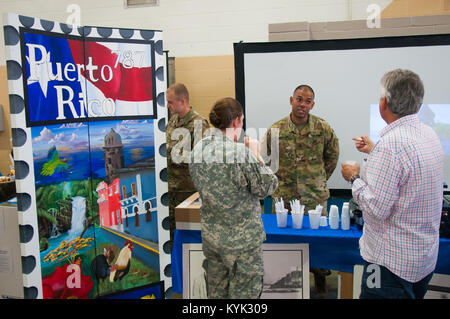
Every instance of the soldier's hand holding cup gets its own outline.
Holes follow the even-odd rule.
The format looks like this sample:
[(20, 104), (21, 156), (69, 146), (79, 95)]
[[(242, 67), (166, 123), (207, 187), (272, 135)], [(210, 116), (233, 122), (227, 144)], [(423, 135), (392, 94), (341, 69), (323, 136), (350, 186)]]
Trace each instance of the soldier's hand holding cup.
[(254, 154), (257, 159), (260, 160), (260, 146), (258, 141), (247, 136), (245, 137), (244, 138), (244, 142), (245, 146), (251, 150)]

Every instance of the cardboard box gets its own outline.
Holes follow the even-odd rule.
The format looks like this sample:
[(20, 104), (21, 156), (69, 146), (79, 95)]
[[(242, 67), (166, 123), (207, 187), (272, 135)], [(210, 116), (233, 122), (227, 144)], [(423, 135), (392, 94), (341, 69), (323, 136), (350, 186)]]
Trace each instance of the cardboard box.
[(200, 214), (201, 200), (198, 192), (192, 195), (185, 200), (176, 207), (175, 208), (175, 214), (176, 228), (180, 230), (201, 230), (200, 221)]

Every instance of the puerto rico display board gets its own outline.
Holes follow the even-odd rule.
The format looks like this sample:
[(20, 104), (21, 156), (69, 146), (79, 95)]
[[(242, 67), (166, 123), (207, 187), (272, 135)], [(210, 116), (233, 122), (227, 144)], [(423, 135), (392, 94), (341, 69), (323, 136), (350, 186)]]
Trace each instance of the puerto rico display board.
[(139, 30), (96, 27), (80, 27), (12, 14), (6, 14), (4, 30), (11, 115), (11, 121), (23, 269), (24, 294), (26, 298), (96, 298), (159, 283), (165, 290), (171, 287), (165, 132), (166, 118), (165, 97), (166, 83), (161, 31)]

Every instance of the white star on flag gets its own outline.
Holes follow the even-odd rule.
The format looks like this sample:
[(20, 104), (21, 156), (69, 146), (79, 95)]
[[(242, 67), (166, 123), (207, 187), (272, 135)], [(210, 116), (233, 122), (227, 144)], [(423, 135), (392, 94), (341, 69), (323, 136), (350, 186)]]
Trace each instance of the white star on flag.
[[(38, 81), (34, 80), (30, 80), (31, 75), (27, 80), (27, 84), (29, 85), (38, 82), (45, 97), (47, 97), (47, 94), (48, 82), (50, 79), (48, 73), (48, 65), (50, 62), (50, 52), (48, 52), (47, 56), (44, 62), (43, 62), (36, 64), (36, 72), (34, 72), (34, 74), (38, 74), (39, 79)], [(30, 62), (28, 56), (26, 56), (27, 61)], [(30, 70), (30, 74), (33, 74), (32, 70)], [(30, 66), (31, 68), (31, 63)]]

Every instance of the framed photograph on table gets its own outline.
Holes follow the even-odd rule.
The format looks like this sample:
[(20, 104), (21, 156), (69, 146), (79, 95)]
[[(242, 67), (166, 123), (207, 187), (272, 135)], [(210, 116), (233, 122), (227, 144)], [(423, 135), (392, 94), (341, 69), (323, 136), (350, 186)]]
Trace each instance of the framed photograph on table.
[(183, 244), (183, 261), (183, 299), (207, 299), (206, 283), (206, 279), (205, 272), (202, 266), (205, 259), (202, 250), (202, 244), (199, 243), (195, 244)]
[[(310, 295), (309, 272), (309, 244), (263, 244), (264, 276), (264, 283), (261, 299), (309, 299)], [(183, 299), (207, 299), (205, 274), (202, 265), (205, 258), (202, 251), (202, 244), (183, 244)]]
[(309, 299), (310, 295), (309, 274), (309, 244), (263, 244), (264, 277), (263, 282), (263, 292), (260, 299)]

